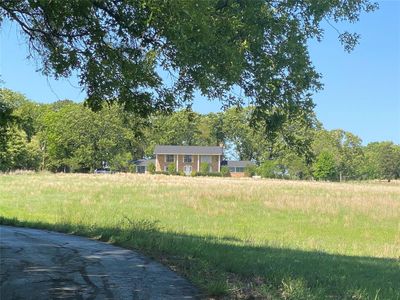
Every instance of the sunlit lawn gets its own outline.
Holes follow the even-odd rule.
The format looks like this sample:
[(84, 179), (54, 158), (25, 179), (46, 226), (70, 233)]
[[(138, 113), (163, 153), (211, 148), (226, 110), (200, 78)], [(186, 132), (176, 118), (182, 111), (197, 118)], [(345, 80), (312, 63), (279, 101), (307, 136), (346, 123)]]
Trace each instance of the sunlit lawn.
[(119, 174), (107, 175), (21, 174), (23, 175), (0, 175), (0, 212), (2, 223), (47, 228), (96, 238), (139, 250), (151, 256), (187, 277), (204, 291), (205, 295), (243, 298), (302, 299), (400, 299), (400, 182), (335, 183), (219, 178), (189, 178), (172, 176), (130, 175)]

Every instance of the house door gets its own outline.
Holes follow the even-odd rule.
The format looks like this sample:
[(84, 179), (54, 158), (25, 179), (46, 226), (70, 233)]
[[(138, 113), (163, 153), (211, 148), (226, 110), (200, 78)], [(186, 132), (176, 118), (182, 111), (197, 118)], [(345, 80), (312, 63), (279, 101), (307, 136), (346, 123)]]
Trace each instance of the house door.
[(185, 165), (183, 170), (186, 176), (187, 175), (191, 175), (192, 171), (192, 166), (190, 165)]

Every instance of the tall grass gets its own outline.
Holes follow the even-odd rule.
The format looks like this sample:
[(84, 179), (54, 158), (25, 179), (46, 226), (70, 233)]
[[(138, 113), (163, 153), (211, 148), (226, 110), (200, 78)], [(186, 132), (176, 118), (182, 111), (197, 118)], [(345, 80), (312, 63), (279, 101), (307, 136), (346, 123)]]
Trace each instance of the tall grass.
[(335, 183), (219, 178), (197, 178), (119, 174), (111, 175), (23, 174), (0, 176), (0, 211), (2, 223), (41, 227), (93, 237), (142, 251), (186, 276), (204, 290), (206, 294), (230, 298), (313, 299), (329, 298), (338, 299), (400, 299), (400, 182)]

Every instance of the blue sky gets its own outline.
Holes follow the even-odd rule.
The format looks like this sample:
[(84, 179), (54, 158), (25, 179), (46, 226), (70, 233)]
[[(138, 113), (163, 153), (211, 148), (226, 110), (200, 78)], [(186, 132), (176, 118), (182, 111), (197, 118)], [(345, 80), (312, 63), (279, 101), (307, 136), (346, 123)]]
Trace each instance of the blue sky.
[[(400, 144), (400, 1), (393, 1), (379, 1), (380, 9), (375, 12), (362, 15), (358, 23), (344, 26), (341, 24), (338, 29), (344, 28), (361, 34), (361, 41), (354, 51), (349, 54), (344, 51), (337, 38), (337, 32), (328, 25), (324, 23), (325, 35), (323, 42), (309, 41), (311, 58), (318, 72), (322, 73), (324, 89), (314, 96), (317, 117), (327, 129), (333, 129), (340, 128), (353, 133), (362, 138), (364, 144), (374, 141), (390, 140)], [(59, 99), (68, 99), (81, 101), (86, 97), (79, 87), (76, 78), (56, 80), (45, 77), (35, 70), (39, 69), (35, 61), (26, 59), (28, 53), (23, 37), (19, 35), (16, 27), (8, 22), (2, 25), (0, 36), (0, 72), (4, 87), (23, 93), (30, 99), (40, 102), (53, 102)], [(203, 113), (220, 111), (220, 103), (197, 97), (193, 105), (194, 110)]]

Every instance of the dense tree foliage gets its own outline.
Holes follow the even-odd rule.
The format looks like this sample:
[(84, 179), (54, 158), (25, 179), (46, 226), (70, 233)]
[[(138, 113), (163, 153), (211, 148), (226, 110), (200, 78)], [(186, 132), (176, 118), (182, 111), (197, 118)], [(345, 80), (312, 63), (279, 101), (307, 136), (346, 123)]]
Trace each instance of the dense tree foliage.
[[(264, 177), (277, 178), (328, 180), (383, 179), (389, 180), (400, 178), (400, 146), (390, 142), (376, 142), (363, 146), (360, 138), (349, 132), (341, 130), (326, 131), (314, 116), (312, 122), (303, 122), (302, 118), (294, 118), (269, 136), (250, 126), (250, 118), (254, 108), (250, 107), (240, 109), (232, 108), (220, 113), (198, 114), (188, 109), (180, 110), (169, 115), (155, 114), (146, 119), (126, 111), (119, 105), (106, 105), (98, 112), (94, 112), (83, 105), (66, 100), (50, 104), (38, 104), (28, 100), (22, 95), (3, 88), (0, 92), (1, 105), (7, 108), (7, 123), (2, 118), (0, 150), (0, 171), (7, 171), (19, 169), (60, 171), (65, 172), (90, 172), (106, 164), (116, 171), (129, 171), (133, 169), (132, 161), (140, 158), (152, 156), (155, 144), (196, 145), (225, 145), (226, 158), (233, 159), (252, 160), (259, 166), (245, 171), (250, 175), (258, 174)], [(208, 164), (201, 165), (202, 173), (208, 173)], [(171, 173), (175, 172), (175, 165), (171, 165)]]
[[(293, 118), (304, 118), (313, 109), (311, 94), (321, 87), (319, 75), (311, 63), (307, 46), (308, 39), (323, 39), (322, 22), (332, 23), (342, 21), (356, 22), (362, 12), (374, 11), (378, 5), (367, 0), (327, 1), (206, 0), (202, 1), (170, 0), (91, 0), (87, 1), (73, 0), (40, 1), (36, 0), (0, 1), (0, 20), (7, 18), (17, 23), (26, 38), (32, 56), (40, 58), (43, 73), (56, 76), (68, 76), (75, 72), (79, 74), (80, 84), (87, 92), (87, 103), (92, 109), (101, 110), (104, 102), (118, 102), (126, 109), (144, 117), (158, 111), (171, 111), (182, 103), (190, 105), (194, 92), (198, 91), (210, 99), (219, 99), (224, 107), (241, 106), (244, 98), (253, 109), (251, 113), (252, 125), (257, 126), (255, 120), (261, 120), (263, 124), (258, 126), (268, 132), (274, 131)], [(346, 50), (351, 50), (358, 41), (358, 35), (344, 32), (338, 35)], [(259, 150), (242, 148), (243, 157), (255, 158)], [(290, 144), (298, 139), (284, 141)]]
[(336, 172), (334, 156), (331, 152), (323, 151), (318, 155), (316, 160), (313, 166), (313, 174), (316, 179), (329, 180), (333, 180), (337, 177)]

